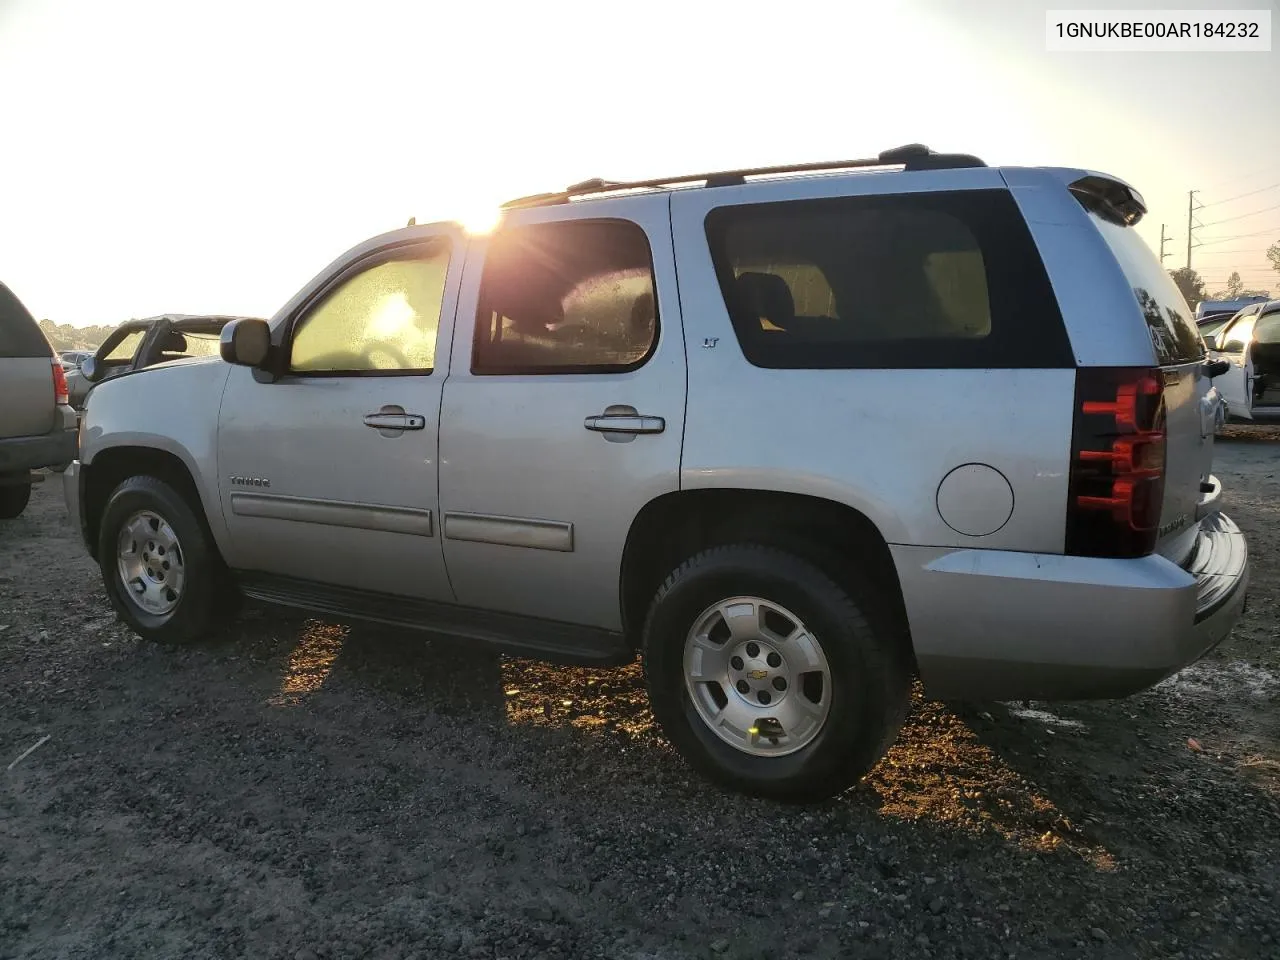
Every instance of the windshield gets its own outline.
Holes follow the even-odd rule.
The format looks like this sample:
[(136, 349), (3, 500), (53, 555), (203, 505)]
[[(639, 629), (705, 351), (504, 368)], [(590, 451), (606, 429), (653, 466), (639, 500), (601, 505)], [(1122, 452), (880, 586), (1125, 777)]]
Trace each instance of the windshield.
[(137, 329), (128, 332), (116, 342), (110, 348), (103, 358), (106, 361), (132, 360), (146, 330)]
[(1241, 353), (1252, 338), (1254, 328), (1256, 321), (1256, 316), (1253, 312), (1238, 317), (1219, 335), (1217, 349), (1222, 352), (1235, 353)]
[(220, 334), (206, 333), (183, 332), (186, 339), (186, 346), (185, 355), (191, 357), (210, 357), (219, 355), (220, 345)]
[(1226, 317), (1221, 317), (1208, 321), (1200, 322), (1199, 328), (1202, 338), (1207, 342), (1232, 319), (1228, 316)]

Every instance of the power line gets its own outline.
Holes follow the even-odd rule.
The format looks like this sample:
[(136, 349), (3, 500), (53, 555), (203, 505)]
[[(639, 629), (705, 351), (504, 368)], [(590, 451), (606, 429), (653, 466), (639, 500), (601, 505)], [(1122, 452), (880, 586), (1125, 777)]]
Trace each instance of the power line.
[(1238, 183), (1264, 173), (1274, 173), (1279, 169), (1273, 163), (1240, 176), (1233, 176), (1217, 182), (1211, 185), (1211, 189), (1228, 184)]
[[(1266, 276), (1254, 276), (1240, 275), (1241, 282), (1250, 283), (1271, 283), (1280, 285), (1280, 276), (1264, 277)], [(1225, 277), (1202, 277), (1206, 283), (1213, 283), (1217, 282), (1224, 283), (1230, 279), (1230, 273)]]
[(1280, 182), (1268, 186), (1249, 191), (1232, 197), (1217, 201), (1212, 201), (1203, 205), (1206, 207), (1218, 205), (1236, 200), (1280, 187)]
[(1249, 217), (1257, 214), (1274, 210), (1280, 209), (1280, 203), (1269, 207), (1261, 208), (1251, 212), (1230, 217), (1208, 223), (1203, 225), (1205, 227), (1210, 227), (1215, 225)]
[(1274, 226), (1254, 233), (1227, 237), (1213, 238), (1201, 242), (1196, 246), (1201, 246), (1209, 244), (1266, 235), (1280, 234), (1280, 226)]

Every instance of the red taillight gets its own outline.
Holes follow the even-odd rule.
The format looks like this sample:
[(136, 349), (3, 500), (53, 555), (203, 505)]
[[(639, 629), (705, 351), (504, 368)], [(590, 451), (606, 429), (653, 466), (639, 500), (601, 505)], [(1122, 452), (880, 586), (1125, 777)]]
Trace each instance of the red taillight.
[(65, 405), (69, 403), (69, 391), (64, 369), (58, 359), (54, 358), (51, 362), (52, 366), (53, 384), (56, 404)]
[(1165, 415), (1162, 374), (1158, 369), (1096, 368), (1078, 370), (1066, 550), (1071, 555), (1114, 557), (1135, 557), (1149, 555), (1155, 548), (1164, 496), (1165, 448)]

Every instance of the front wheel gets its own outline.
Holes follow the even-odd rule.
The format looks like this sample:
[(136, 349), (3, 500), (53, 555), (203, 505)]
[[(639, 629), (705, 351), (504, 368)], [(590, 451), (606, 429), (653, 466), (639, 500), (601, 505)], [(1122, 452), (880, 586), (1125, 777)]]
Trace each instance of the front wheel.
[(204, 635), (231, 610), (229, 581), (210, 534), (187, 500), (164, 481), (152, 476), (136, 476), (123, 481), (111, 495), (104, 510), (98, 540), (99, 563), (108, 598), (120, 617), (144, 638), (160, 641), (188, 641)]
[(713, 548), (691, 558), (670, 576), (653, 601), (644, 630), (644, 663), (653, 712), (665, 733), (690, 764), (716, 782), (743, 793), (787, 801), (809, 802), (828, 798), (854, 784), (877, 762), (897, 735), (910, 701), (910, 670), (903, 639), (884, 616), (869, 620), (870, 608), (807, 559), (775, 548), (744, 545)]

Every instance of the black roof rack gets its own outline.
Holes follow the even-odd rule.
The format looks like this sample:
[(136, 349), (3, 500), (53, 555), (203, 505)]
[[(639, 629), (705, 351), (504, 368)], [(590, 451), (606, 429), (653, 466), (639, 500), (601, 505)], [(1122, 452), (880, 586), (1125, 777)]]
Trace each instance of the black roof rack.
[(881, 152), (876, 158), (836, 161), (824, 161), (761, 167), (653, 178), (633, 181), (611, 181), (595, 178), (571, 185), (563, 191), (536, 194), (511, 200), (501, 206), (506, 209), (564, 203), (575, 197), (625, 190), (671, 186), (686, 183), (703, 182), (707, 188), (743, 184), (746, 177), (889, 166), (901, 166), (907, 171), (949, 169), (987, 166), (980, 158), (966, 154), (937, 153), (922, 144), (910, 144)]

